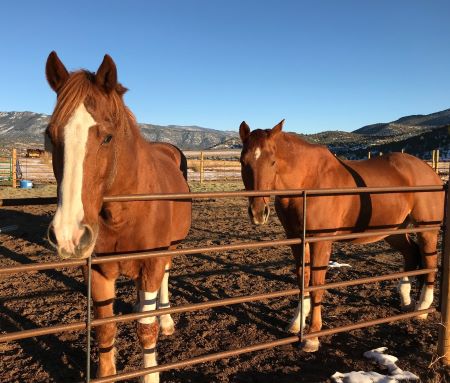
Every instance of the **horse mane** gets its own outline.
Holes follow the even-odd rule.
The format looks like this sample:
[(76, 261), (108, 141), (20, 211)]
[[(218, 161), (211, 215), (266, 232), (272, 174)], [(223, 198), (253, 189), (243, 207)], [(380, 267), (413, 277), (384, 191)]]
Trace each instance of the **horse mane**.
[(65, 125), (78, 106), (85, 101), (95, 107), (101, 107), (105, 110), (110, 110), (113, 121), (117, 126), (122, 126), (128, 122), (132, 123), (129, 125), (137, 126), (136, 120), (133, 114), (125, 105), (122, 97), (127, 89), (120, 84), (117, 84), (116, 89), (108, 93), (101, 89), (95, 82), (95, 74), (86, 70), (79, 70), (71, 74), (67, 81), (58, 93), (57, 102), (51, 118), (51, 123), (58, 121), (58, 124)]

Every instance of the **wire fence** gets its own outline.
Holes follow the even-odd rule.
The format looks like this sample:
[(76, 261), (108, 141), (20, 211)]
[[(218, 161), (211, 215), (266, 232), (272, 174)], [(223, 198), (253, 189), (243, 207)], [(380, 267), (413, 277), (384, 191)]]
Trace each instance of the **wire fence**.
[[(188, 171), (188, 180), (202, 183), (215, 182), (240, 181), (241, 177), (241, 169), (239, 160), (240, 154), (240, 150), (206, 150), (202, 151), (183, 151), (187, 159)], [(42, 152), (35, 156), (26, 156), (22, 155), (17, 157), (16, 175), (17, 180), (29, 180), (36, 184), (56, 183), (53, 173), (51, 154), (46, 152)], [(450, 162), (448, 161), (439, 160), (437, 151), (433, 151), (433, 160), (427, 162), (443, 180), (448, 180), (449, 176)], [(11, 157), (0, 158), (0, 182), (7, 183), (12, 181), (14, 168), (13, 170)]]

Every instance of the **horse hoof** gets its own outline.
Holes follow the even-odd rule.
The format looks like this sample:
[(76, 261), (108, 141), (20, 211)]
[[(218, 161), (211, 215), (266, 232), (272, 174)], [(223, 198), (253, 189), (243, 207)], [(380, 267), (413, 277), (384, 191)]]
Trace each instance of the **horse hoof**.
[(159, 373), (152, 373), (154, 374), (150, 374), (140, 377), (140, 383), (159, 383)]
[(415, 317), (417, 319), (422, 321), (427, 319), (428, 315), (428, 313), (424, 313), (426, 314), (421, 314)]
[(161, 327), (161, 334), (167, 336), (173, 335), (175, 331), (175, 329), (173, 325), (170, 327)]
[(168, 336), (173, 335), (175, 331), (175, 326), (173, 320), (170, 315), (166, 315), (168, 316), (161, 316), (160, 319), (160, 330), (161, 334)]
[(319, 340), (315, 340), (309, 339), (305, 341), (304, 341), (301, 346), (302, 351), (310, 353), (315, 352), (317, 352), (319, 349), (320, 344)]
[(401, 306), (401, 311), (405, 312), (409, 312), (413, 311), (415, 307), (415, 303), (413, 302), (409, 303), (411, 304)]
[(295, 324), (290, 324), (284, 329), (288, 332), (291, 333), (296, 334), (300, 332), (300, 326), (299, 326)]

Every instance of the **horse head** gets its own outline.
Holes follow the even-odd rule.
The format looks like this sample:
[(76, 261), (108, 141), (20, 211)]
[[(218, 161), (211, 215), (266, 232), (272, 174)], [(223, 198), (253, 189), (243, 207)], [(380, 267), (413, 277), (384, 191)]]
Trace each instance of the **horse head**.
[(85, 258), (90, 256), (93, 251), (98, 233), (99, 221), (104, 196), (116, 179), (118, 145), (126, 135), (126, 119), (131, 116), (122, 99), (126, 89), (117, 82), (117, 68), (110, 56), (106, 56), (95, 74), (84, 70), (69, 73), (55, 52), (51, 52), (46, 62), (46, 75), (49, 85), (57, 94), (56, 105), (46, 132), (52, 146), (53, 170), (57, 181), (58, 203), (55, 215), (48, 232), (49, 241), (56, 247), (60, 256), (64, 258)]
[[(276, 137), (281, 131), (285, 120), (283, 120), (271, 129), (264, 130), (258, 129), (251, 132), (249, 127), (244, 120), (240, 126), (239, 132), (243, 145), (240, 161), (242, 177), (245, 188), (247, 191), (271, 190), (275, 189), (277, 173)], [(248, 213), (253, 224), (258, 225), (266, 224), (270, 215), (269, 196), (263, 196), (261, 197), (249, 197), (249, 202)]]

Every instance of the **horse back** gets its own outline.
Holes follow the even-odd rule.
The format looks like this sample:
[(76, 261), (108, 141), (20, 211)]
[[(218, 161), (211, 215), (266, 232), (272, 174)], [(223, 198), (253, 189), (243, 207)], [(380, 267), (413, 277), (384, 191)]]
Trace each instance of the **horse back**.
[(442, 181), (439, 177), (428, 164), (414, 156), (404, 153), (390, 153), (385, 155), (366, 160), (354, 161), (342, 161), (343, 165), (353, 176), (356, 186), (366, 186), (370, 187), (383, 186), (409, 186), (432, 185), (442, 185)]
[[(312, 233), (322, 231), (329, 234), (400, 227), (406, 222), (409, 215), (415, 222), (436, 222), (442, 220), (444, 196), (442, 192), (420, 192), (414, 193), (401, 192), (392, 193), (324, 196), (308, 198), (307, 207), (307, 230)], [(333, 156), (328, 156), (323, 163), (323, 173), (319, 170), (316, 177), (310, 177), (310, 182), (314, 182), (312, 188), (392, 187), (402, 187), (428, 185), (442, 185), (442, 181), (429, 165), (413, 156), (401, 153), (393, 153), (369, 160), (349, 161), (338, 160)], [(296, 236), (301, 229), (301, 223), (303, 219), (302, 198), (276, 198), (276, 205), (277, 213), (287, 232), (291, 232)]]
[(174, 145), (168, 143), (156, 142), (149, 142), (148, 145), (150, 146), (149, 150), (151, 151), (153, 156), (159, 161), (163, 162), (169, 161), (173, 161), (177, 166), (182, 173), (185, 180), (187, 181), (187, 160), (184, 154), (179, 148)]

